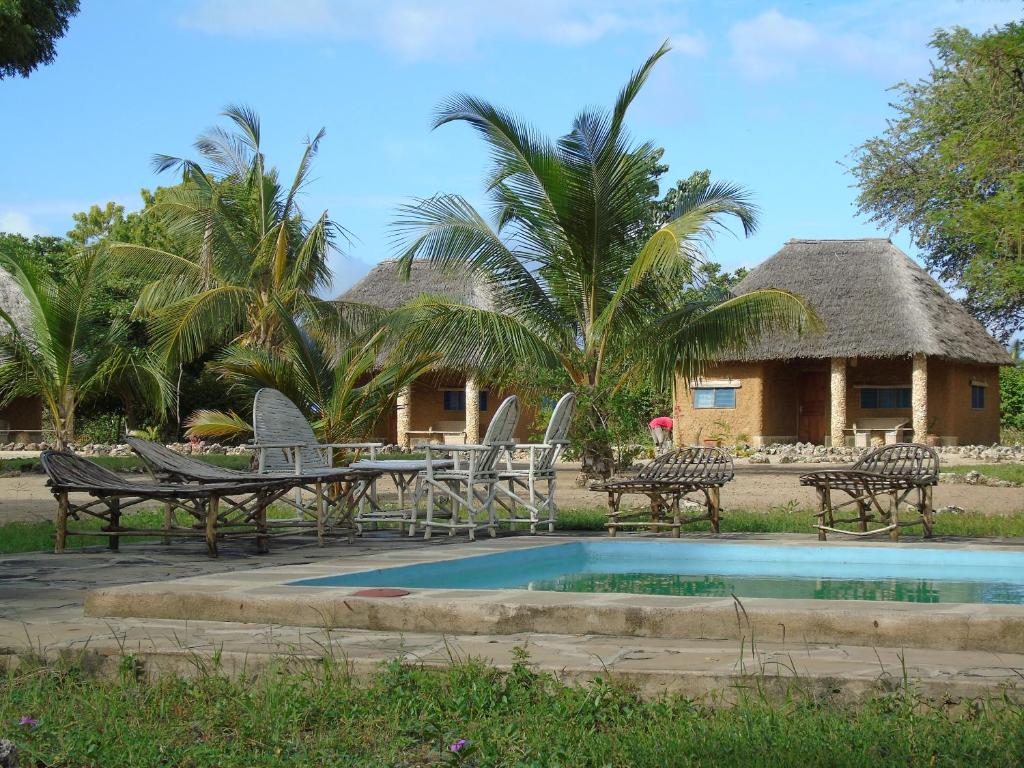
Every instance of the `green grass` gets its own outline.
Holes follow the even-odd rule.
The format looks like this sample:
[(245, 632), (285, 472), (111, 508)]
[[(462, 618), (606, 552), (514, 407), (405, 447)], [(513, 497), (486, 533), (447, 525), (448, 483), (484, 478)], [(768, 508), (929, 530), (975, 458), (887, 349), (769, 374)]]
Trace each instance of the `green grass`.
[[(39, 522), (12, 522), (0, 525), (0, 554), (9, 554), (53, 549), (56, 528), (54, 522), (48, 520)], [(160, 528), (163, 524), (164, 513), (162, 509), (152, 511), (144, 510), (124, 515), (121, 522), (124, 527)], [(106, 544), (106, 538), (95, 536), (68, 536), (66, 540), (66, 548), (72, 549)], [(71, 526), (77, 529), (99, 530), (102, 524), (98, 519), (87, 518), (81, 521), (72, 521)], [(268, 517), (281, 519), (292, 516), (295, 512), (290, 508), (283, 505), (277, 508), (273, 507), (268, 511)], [(121, 537), (124, 542), (158, 540), (159, 534), (150, 536), (125, 536)], [(183, 513), (178, 513), (177, 520), (180, 525), (194, 524), (194, 520)]]
[(1024, 483), (1024, 464), (980, 464), (975, 465), (943, 466), (940, 471), (961, 474), (966, 474), (972, 471), (976, 471), (984, 475), (1016, 483)]
[[(191, 680), (165, 675), (154, 681), (136, 680), (129, 656), (118, 679), (93, 680), (76, 668), (26, 664), (0, 678), (0, 725), (31, 765), (119, 768), (123, 766), (234, 767), (463, 765), (525, 768), (535, 766), (841, 766), (1017, 766), (1024, 757), (1024, 709), (1000, 699), (958, 713), (924, 705), (910, 693), (882, 695), (858, 705), (816, 700), (798, 691), (781, 701), (757, 695), (756, 678), (734, 706), (716, 709), (672, 694), (648, 701), (612, 676), (581, 686), (565, 686), (521, 661), (505, 672), (474, 662), (458, 663), (440, 671), (392, 662), (363, 683), (346, 676), (343, 664), (326, 663), (300, 672), (272, 672), (236, 682), (209, 670)], [(457, 756), (448, 749), (459, 738), (469, 743)], [(23, 715), (39, 721), (36, 727), (15, 725)]]
[[(776, 508), (769, 511), (731, 510), (724, 512), (721, 521), (721, 531), (731, 533), (812, 533), (812, 510), (794, 508), (790, 505)], [(980, 538), (1003, 537), (1024, 537), (1024, 514), (993, 516), (973, 512), (958, 515), (942, 514), (936, 515), (935, 534), (941, 536)], [(53, 547), (55, 528), (52, 521), (38, 522), (14, 522), (0, 525), (0, 554), (47, 550)], [(601, 508), (561, 510), (558, 517), (557, 531), (604, 531), (605, 515)], [(162, 523), (163, 511), (142, 511), (122, 517), (124, 526), (159, 527)], [(68, 536), (67, 548), (101, 545), (106, 540), (95, 536)], [(101, 523), (93, 518), (74, 523), (77, 528), (99, 529)], [(706, 532), (711, 529), (708, 522), (687, 525), (683, 531)], [(271, 517), (287, 517), (294, 513), (288, 508), (282, 507), (270, 511)], [(125, 541), (154, 540), (154, 537), (123, 537)], [(180, 523), (187, 524), (189, 519), (179, 516)], [(919, 530), (912, 530), (911, 535), (918, 535)]]

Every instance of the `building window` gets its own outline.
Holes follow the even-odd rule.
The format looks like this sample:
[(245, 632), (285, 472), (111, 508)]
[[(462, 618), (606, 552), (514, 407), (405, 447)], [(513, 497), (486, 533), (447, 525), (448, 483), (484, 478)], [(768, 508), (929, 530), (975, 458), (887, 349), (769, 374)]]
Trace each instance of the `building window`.
[(971, 387), (971, 405), (972, 409), (981, 410), (985, 408), (985, 386), (973, 385)]
[(860, 408), (865, 409), (905, 409), (911, 407), (911, 387), (866, 387), (860, 389)]
[(717, 408), (736, 408), (736, 388), (698, 388), (694, 389), (694, 398), (693, 400), (694, 408), (700, 409)]
[[(443, 390), (443, 409), (446, 411), (465, 411), (466, 400), (465, 399), (465, 390), (452, 390)], [(488, 392), (484, 390), (479, 392), (479, 411), (487, 411), (488, 405)]]

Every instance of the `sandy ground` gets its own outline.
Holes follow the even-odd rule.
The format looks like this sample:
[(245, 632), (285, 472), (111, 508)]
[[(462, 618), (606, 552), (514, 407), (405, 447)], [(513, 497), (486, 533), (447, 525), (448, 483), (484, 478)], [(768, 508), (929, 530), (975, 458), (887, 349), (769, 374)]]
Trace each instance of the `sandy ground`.
[[(794, 502), (801, 507), (810, 508), (815, 504), (814, 490), (799, 486), (798, 475), (811, 470), (829, 468), (837, 465), (795, 465), (773, 466), (736, 464), (736, 478), (724, 488), (722, 494), (723, 509), (765, 510)], [(0, 477), (0, 522), (53, 520), (57, 505), (45, 484), (45, 475), (27, 472), (17, 477)], [(941, 483), (935, 490), (935, 508), (953, 505), (969, 510), (998, 515), (1024, 513), (1024, 488), (999, 488)], [(602, 507), (605, 503), (605, 495), (575, 486), (578, 469), (573, 464), (560, 467), (557, 500), (562, 508)], [(142, 481), (142, 475), (130, 475), (131, 481)], [(382, 481), (382, 491), (387, 492), (388, 483)]]

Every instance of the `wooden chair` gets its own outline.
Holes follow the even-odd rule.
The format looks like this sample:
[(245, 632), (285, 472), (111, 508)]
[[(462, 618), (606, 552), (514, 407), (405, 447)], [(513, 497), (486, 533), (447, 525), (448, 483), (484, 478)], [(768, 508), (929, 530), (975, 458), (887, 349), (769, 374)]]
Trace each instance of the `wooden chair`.
[[(556, 404), (552, 412), (542, 444), (517, 444), (505, 454), (506, 469), (498, 473), (499, 484), (495, 487), (495, 503), (509, 515), (498, 519), (497, 523), (508, 523), (512, 530), (519, 523), (529, 525), (531, 534), (535, 534), (538, 524), (547, 524), (549, 532), (553, 532), (557, 510), (555, 498), (557, 479), (555, 464), (564, 447), (569, 443), (567, 438), (575, 406), (576, 396), (572, 393), (566, 393)], [(514, 469), (512, 459), (512, 450), (528, 452), (528, 466), (524, 469)], [(524, 517), (517, 516), (517, 512), (522, 507), (528, 514)]]
[[(520, 416), (519, 398), (512, 395), (503, 401), (494, 414), (481, 445), (421, 445), (426, 454), (426, 468), (421, 478), (426, 504), (426, 514), (423, 523), (425, 533), (423, 538), (430, 539), (434, 527), (447, 529), (450, 536), (457, 530), (466, 529), (470, 540), (474, 540), (476, 528), (481, 527), (480, 518), (487, 518), (481, 526), (487, 528), (492, 536), (496, 535), (496, 518), (494, 512), (495, 487), (498, 481), (498, 466), (501, 455), (514, 444), (513, 435)], [(438, 457), (450, 455), (454, 461), (450, 468), (445, 468), (446, 458), (437, 461)]]
[[(253, 410), (254, 446), (258, 452), (260, 473), (291, 473), (303, 480), (296, 488), (294, 500), (289, 502), (296, 510), (298, 521), (315, 521), (320, 542), (329, 528), (348, 534), (351, 542), (356, 532), (352, 512), (357, 502), (367, 496), (372, 480), (366, 480), (352, 487), (344, 482), (346, 469), (333, 467), (335, 450), (367, 451), (373, 459), (381, 443), (319, 443), (308, 421), (295, 404), (280, 391), (264, 387), (255, 394)], [(303, 490), (313, 495), (312, 507), (303, 500)], [(351, 498), (353, 491), (359, 499)]]
[[(900, 527), (922, 524), (925, 538), (931, 538), (933, 529), (932, 488), (938, 483), (939, 461), (937, 453), (928, 446), (910, 443), (902, 443), (879, 448), (864, 456), (850, 470), (828, 470), (809, 473), (800, 477), (801, 485), (816, 488), (818, 502), (816, 526), (819, 540), (826, 541), (828, 532), (863, 537), (888, 533), (892, 541), (898, 540)], [(920, 519), (900, 522), (899, 509), (909, 498)], [(854, 507), (855, 517), (838, 519), (835, 514), (848, 507)], [(856, 522), (859, 530), (849, 531), (834, 526)], [(832, 495), (837, 491), (847, 496), (847, 500), (837, 503)]]
[[(257, 482), (241, 482), (200, 484), (188, 483), (148, 483), (130, 482), (109, 470), (72, 453), (63, 451), (46, 451), (41, 454), (41, 463), (49, 478), (48, 485), (58, 502), (58, 510), (55, 552), (64, 552), (67, 535), (96, 535), (108, 537), (108, 548), (117, 551), (120, 536), (142, 536), (146, 535), (204, 537), (210, 557), (217, 557), (217, 538), (227, 535), (255, 534), (258, 551), (265, 552), (269, 533), (266, 516), (268, 506), (287, 493), (296, 483), (291, 477), (264, 478)], [(161, 502), (172, 510), (170, 525), (158, 528), (126, 528), (121, 525), (121, 515), (129, 508), (151, 501)], [(79, 521), (85, 517), (92, 517), (105, 523), (101, 529), (68, 529), (68, 519)], [(193, 527), (176, 526), (176, 511), (183, 511), (197, 521)], [(70, 498), (70, 493), (85, 493), (93, 498), (87, 503), (78, 503)], [(246, 499), (245, 504), (234, 499)]]
[[(679, 537), (682, 525), (709, 519), (713, 533), (720, 533), (720, 488), (734, 477), (734, 466), (731, 456), (721, 449), (708, 447), (689, 447), (670, 452), (656, 458), (644, 467), (633, 477), (619, 478), (591, 485), (591, 490), (607, 492), (608, 504), (606, 527), (610, 536), (615, 536), (619, 528), (632, 527), (644, 527), (653, 529), (670, 528), (674, 537)], [(682, 517), (681, 502), (690, 493), (702, 494), (705, 512), (696, 516)], [(622, 498), (630, 494), (646, 495), (649, 500), (649, 507), (626, 510), (621, 509)]]
[[(207, 484), (212, 483), (256, 483), (275, 478), (299, 478), (293, 485), (330, 483), (340, 487), (335, 499), (350, 506), (361, 503), (368, 492), (370, 485), (381, 473), (375, 470), (327, 467), (306, 467), (298, 474), (292, 469), (272, 473), (235, 470), (217, 466), (176, 452), (161, 443), (128, 436), (125, 441), (140, 458), (155, 481), (159, 482)], [(310, 519), (302, 514), (290, 520), (269, 520), (268, 527), (280, 529), (295, 529), (315, 526), (321, 542), (331, 519)], [(168, 527), (173, 517), (173, 511), (168, 504), (166, 512)], [(237, 503), (247, 504), (249, 499), (241, 498)]]

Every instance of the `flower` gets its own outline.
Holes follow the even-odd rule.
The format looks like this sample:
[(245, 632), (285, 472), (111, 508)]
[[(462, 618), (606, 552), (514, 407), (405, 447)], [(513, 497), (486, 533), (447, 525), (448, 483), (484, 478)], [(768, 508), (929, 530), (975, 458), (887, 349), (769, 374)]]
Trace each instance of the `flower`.
[(22, 727), (34, 728), (38, 726), (39, 724), (38, 720), (35, 719), (30, 716), (21, 716), (18, 721), (18, 725)]
[(467, 746), (469, 744), (468, 740), (464, 739), (458, 739), (449, 746), (449, 750), (454, 753), (457, 753)]

